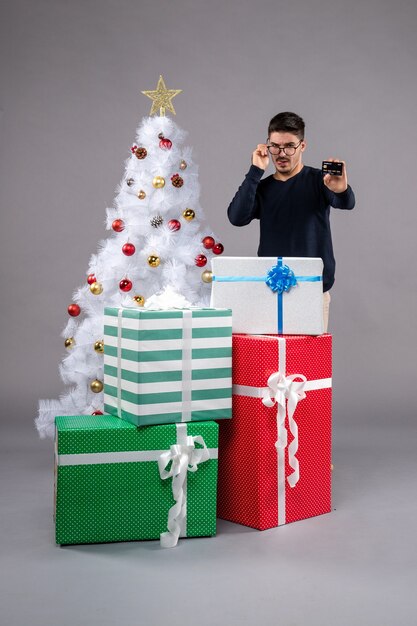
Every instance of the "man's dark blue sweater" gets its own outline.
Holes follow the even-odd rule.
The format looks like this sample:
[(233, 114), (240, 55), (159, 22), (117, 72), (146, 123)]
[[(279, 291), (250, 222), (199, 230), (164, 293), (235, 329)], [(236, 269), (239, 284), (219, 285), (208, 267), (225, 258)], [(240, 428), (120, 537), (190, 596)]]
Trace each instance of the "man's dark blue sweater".
[(328, 291), (334, 284), (335, 266), (329, 218), (330, 206), (341, 209), (352, 209), (355, 204), (354, 194), (350, 186), (343, 193), (334, 193), (324, 185), (321, 170), (304, 165), (299, 173), (285, 181), (279, 181), (271, 175), (261, 181), (264, 170), (252, 165), (237, 192), (228, 209), (228, 218), (234, 226), (243, 226), (255, 219), (260, 219), (260, 241), (257, 256), (321, 257), (324, 263), (323, 280), (323, 290)]

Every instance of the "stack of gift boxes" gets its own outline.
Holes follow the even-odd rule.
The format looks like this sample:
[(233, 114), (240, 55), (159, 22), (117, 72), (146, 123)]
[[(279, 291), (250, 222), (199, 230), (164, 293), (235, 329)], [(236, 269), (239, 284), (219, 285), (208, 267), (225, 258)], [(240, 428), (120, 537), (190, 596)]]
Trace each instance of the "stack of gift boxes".
[(105, 308), (104, 399), (105, 415), (56, 417), (55, 512), (57, 544), (123, 541), (160, 538), (162, 547), (174, 547), (179, 538), (215, 535), (217, 517), (262, 530), (331, 511), (331, 336), (323, 333), (322, 259), (222, 257), (212, 260), (212, 308), (158, 310)]

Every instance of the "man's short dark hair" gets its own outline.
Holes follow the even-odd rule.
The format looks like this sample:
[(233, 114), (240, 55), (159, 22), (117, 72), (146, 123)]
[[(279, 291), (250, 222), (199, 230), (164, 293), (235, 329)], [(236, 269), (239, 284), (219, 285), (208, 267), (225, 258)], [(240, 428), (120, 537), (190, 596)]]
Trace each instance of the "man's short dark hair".
[(268, 128), (268, 137), (274, 132), (288, 132), (296, 135), (300, 140), (304, 139), (305, 124), (302, 118), (298, 115), (292, 112), (281, 112), (273, 117), (270, 122)]

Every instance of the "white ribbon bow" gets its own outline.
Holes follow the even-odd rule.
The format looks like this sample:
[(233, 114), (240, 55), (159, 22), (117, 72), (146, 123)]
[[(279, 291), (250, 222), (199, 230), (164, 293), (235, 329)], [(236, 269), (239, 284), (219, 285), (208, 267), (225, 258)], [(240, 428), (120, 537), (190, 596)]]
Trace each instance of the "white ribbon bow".
[[(306, 395), (304, 387), (307, 380), (305, 376), (300, 374), (294, 374), (290, 376), (286, 376), (279, 372), (275, 372), (268, 379), (268, 388), (266, 388), (262, 402), (267, 407), (272, 407), (276, 402), (278, 406), (277, 419), (278, 440), (275, 444), (276, 449), (286, 449), (288, 442), (288, 434), (285, 425), (285, 420), (288, 409), (288, 416), (290, 432), (293, 436), (293, 440), (288, 448), (288, 458), (289, 464), (294, 471), (287, 478), (288, 483), (292, 488), (296, 485), (300, 477), (299, 462), (295, 455), (298, 449), (298, 427), (293, 417), (299, 400), (305, 399)], [(301, 379), (301, 382), (296, 382), (296, 379)]]
[[(170, 450), (161, 454), (158, 460), (159, 471), (161, 479), (166, 479), (172, 476), (172, 491), (175, 503), (170, 509), (168, 513), (168, 520), (167, 524), (168, 530), (160, 535), (161, 547), (168, 548), (176, 546), (181, 532), (181, 522), (185, 519), (187, 511), (187, 502), (184, 487), (187, 471), (194, 472), (198, 470), (198, 464), (210, 459), (210, 454), (202, 436), (186, 436), (186, 444), (177, 444), (171, 445)], [(202, 448), (195, 448), (196, 443), (201, 444)], [(171, 466), (169, 470), (166, 469), (171, 462)]]

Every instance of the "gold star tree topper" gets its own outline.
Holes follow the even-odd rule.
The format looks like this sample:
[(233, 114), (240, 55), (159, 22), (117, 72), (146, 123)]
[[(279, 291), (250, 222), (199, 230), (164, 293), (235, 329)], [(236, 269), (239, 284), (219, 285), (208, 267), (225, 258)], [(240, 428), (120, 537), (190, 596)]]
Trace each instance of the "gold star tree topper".
[(156, 90), (150, 91), (142, 91), (143, 94), (153, 100), (152, 107), (150, 113), (151, 116), (156, 114), (159, 107), (159, 116), (165, 116), (166, 110), (171, 111), (175, 116), (176, 112), (172, 103), (172, 99), (183, 91), (181, 90), (173, 90), (167, 89), (162, 75), (160, 75)]

